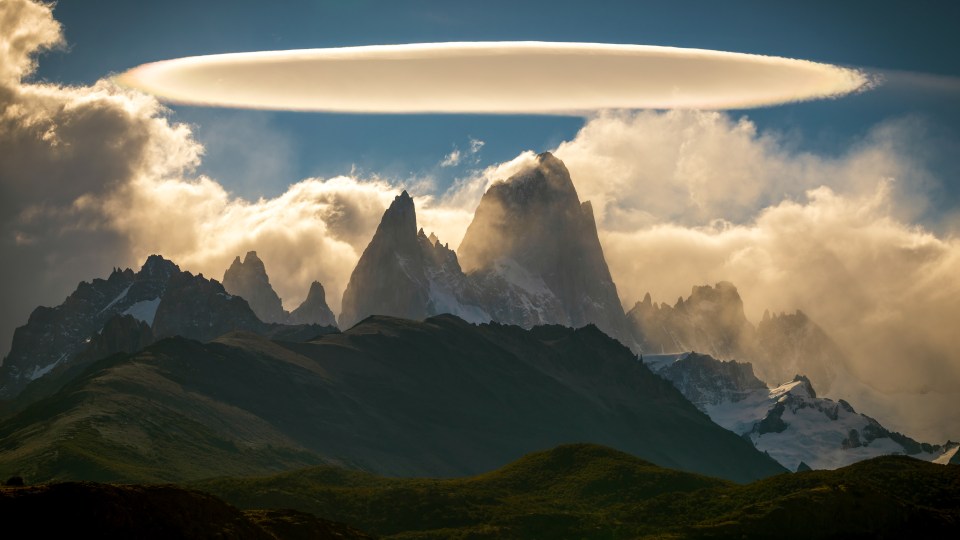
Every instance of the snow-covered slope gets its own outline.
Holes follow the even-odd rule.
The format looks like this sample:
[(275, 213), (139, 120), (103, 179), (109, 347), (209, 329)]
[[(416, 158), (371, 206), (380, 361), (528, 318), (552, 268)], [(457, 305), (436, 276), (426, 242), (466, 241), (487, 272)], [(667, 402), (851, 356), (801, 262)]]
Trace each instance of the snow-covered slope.
[(671, 355), (646, 355), (642, 360), (654, 371), (670, 381), (689, 399), (719, 425), (748, 439), (760, 450), (765, 452), (792, 471), (804, 466), (815, 469), (833, 469), (881, 455), (904, 454), (939, 463), (955, 459), (957, 443), (938, 445), (924, 444), (885, 428), (873, 418), (856, 412), (849, 402), (818, 397), (809, 379), (798, 375), (791, 381), (770, 389), (754, 376), (751, 364), (717, 360), (709, 356), (694, 353)]

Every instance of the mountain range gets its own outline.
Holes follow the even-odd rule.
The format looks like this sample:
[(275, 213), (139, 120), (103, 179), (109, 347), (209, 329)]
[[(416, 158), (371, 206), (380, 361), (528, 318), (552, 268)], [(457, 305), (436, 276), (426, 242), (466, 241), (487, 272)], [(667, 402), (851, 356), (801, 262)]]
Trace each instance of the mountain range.
[(590, 323), (629, 346), (635, 345), (601, 248), (590, 203), (581, 203), (566, 166), (550, 153), (539, 154), (535, 165), (491, 186), (483, 196), (457, 253), (417, 227), (416, 212), (413, 200), (404, 190), (386, 210), (373, 238), (361, 256), (344, 293), (339, 325), (346, 329), (368, 315), (381, 314), (416, 319), (443, 313), (455, 314), (471, 322), (495, 321), (529, 328), (543, 323), (579, 327)]
[[(220, 282), (184, 271), (159, 255), (150, 256), (139, 271), (117, 269), (107, 278), (84, 282), (59, 307), (37, 307), (25, 326), (18, 328), (0, 373), (0, 466), (40, 479), (179, 481), (213, 475), (263, 474), (307, 465), (334, 464), (392, 475), (452, 476), (481, 473), (530, 451), (570, 442), (601, 443), (669, 467), (745, 481), (800, 468), (833, 468), (884, 453), (904, 453), (947, 462), (955, 457), (955, 445), (927, 445), (886, 429), (845, 402), (819, 398), (813, 390), (850, 375), (841, 349), (804, 313), (765, 315), (756, 327), (748, 321), (735, 285), (696, 286), (673, 305), (654, 303), (649, 294), (625, 314), (604, 257), (590, 203), (580, 201), (567, 168), (547, 152), (530, 167), (489, 186), (457, 252), (418, 226), (413, 198), (404, 190), (391, 203), (354, 269), (343, 296), (338, 331), (321, 283), (314, 282), (303, 305), (287, 313), (255, 250), (235, 259)], [(653, 352), (709, 352), (658, 356)]]
[[(311, 337), (335, 329), (315, 324), (283, 325), (262, 322), (244, 298), (229, 294), (219, 282), (183, 271), (174, 263), (158, 255), (151, 255), (138, 272), (115, 269), (108, 278), (84, 282), (58, 307), (37, 307), (25, 325), (16, 329), (10, 351), (0, 366), (0, 399), (14, 399), (31, 381), (66, 371), (78, 360), (89, 362), (116, 352), (135, 352), (143, 345), (167, 337), (178, 336), (207, 342), (230, 331), (243, 330), (273, 336), (303, 332)], [(311, 298), (303, 304), (310, 310)], [(131, 338), (128, 328), (137, 334)], [(115, 321), (126, 317), (126, 322)]]

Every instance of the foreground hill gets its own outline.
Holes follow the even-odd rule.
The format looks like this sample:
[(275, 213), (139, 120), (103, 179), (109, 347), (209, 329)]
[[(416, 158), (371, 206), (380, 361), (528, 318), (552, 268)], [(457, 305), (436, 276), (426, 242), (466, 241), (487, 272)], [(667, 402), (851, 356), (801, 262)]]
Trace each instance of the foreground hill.
[(312, 515), (290, 510), (240, 510), (208, 494), (171, 486), (108, 485), (89, 483), (66, 483), (31, 487), (0, 487), (0, 515), (4, 516), (3, 533), (15, 537), (65, 538), (75, 537), (160, 539), (181, 538), (207, 538), (269, 540), (279, 538), (296, 538), (325, 540), (370, 539), (368, 535), (342, 524), (319, 519)]
[(324, 466), (265, 478), (217, 479), (193, 485), (241, 507), (287, 507), (340, 521), (387, 538), (637, 538), (649, 537), (692, 538), (901, 538), (923, 530), (927, 535), (956, 533), (960, 528), (960, 467), (936, 465), (904, 457), (877, 458), (839, 470), (784, 474), (742, 486), (712, 478), (666, 469), (611, 449), (590, 445), (569, 445), (527, 456), (494, 472), (462, 479), (395, 479)]
[(623, 346), (591, 325), (577, 330), (556, 326), (527, 329), (497, 324), (472, 325), (452, 316), (438, 316), (421, 322), (373, 316), (344, 333), (326, 335), (309, 342), (273, 341), (251, 333), (231, 333), (207, 344), (182, 338), (167, 338), (136, 353), (103, 359), (61, 390), (0, 423), (0, 474), (20, 474), (32, 482), (69, 479), (108, 481), (183, 481), (219, 475), (264, 474), (326, 462), (396, 476), (463, 476), (487, 471), (529, 452), (569, 442), (593, 442), (617, 448), (661, 465), (745, 482), (785, 470), (746, 441), (710, 421), (665, 380), (655, 375)]

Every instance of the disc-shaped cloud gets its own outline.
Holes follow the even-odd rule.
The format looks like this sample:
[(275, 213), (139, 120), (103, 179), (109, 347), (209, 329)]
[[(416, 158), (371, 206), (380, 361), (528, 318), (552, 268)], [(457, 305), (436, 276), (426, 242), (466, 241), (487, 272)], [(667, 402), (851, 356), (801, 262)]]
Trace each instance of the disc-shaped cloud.
[(173, 103), (265, 109), (382, 113), (522, 113), (563, 114), (606, 109), (739, 109), (839, 96), (867, 86), (870, 80), (860, 71), (803, 60), (706, 50), (634, 45), (528, 42), (475, 42), (396, 45), (240, 53), (181, 58), (142, 65), (118, 76), (119, 83), (154, 94)]

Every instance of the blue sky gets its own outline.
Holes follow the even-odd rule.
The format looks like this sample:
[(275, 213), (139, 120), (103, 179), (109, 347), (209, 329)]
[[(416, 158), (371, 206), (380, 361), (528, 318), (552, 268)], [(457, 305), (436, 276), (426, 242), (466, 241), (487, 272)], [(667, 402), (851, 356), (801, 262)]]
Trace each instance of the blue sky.
[[(44, 55), (36, 79), (81, 85), (146, 62), (182, 56), (242, 51), (461, 40), (529, 40), (607, 42), (705, 48), (791, 57), (845, 65), (955, 77), (960, 76), (960, 38), (953, 27), (960, 18), (960, 4), (949, 2), (809, 2), (778, 5), (768, 2), (454, 2), (298, 1), (282, 2), (229, 1), (144, 3), (108, 0), (93, 2), (62, 0), (54, 14), (63, 25), (69, 48)], [(354, 167), (362, 173), (398, 178), (432, 175), (444, 183), (465, 172), (462, 168), (506, 161), (524, 149), (545, 150), (573, 137), (584, 121), (580, 118), (531, 116), (409, 115), (393, 116), (248, 111), (176, 106), (174, 120), (191, 123), (207, 151), (200, 172), (211, 175), (240, 196), (275, 196), (299, 178), (347, 173)], [(955, 81), (952, 90), (897, 86), (835, 100), (744, 111), (761, 129), (787, 133), (798, 148), (828, 155), (843, 150), (878, 122), (907, 115), (919, 116), (943, 148), (929, 149), (931, 167), (943, 180), (945, 196), (936, 198), (945, 209), (960, 201), (960, 190), (952, 180), (960, 171), (955, 156), (960, 123), (960, 102)], [(477, 163), (441, 170), (436, 165), (453, 148), (467, 148), (472, 137), (486, 142)]]

